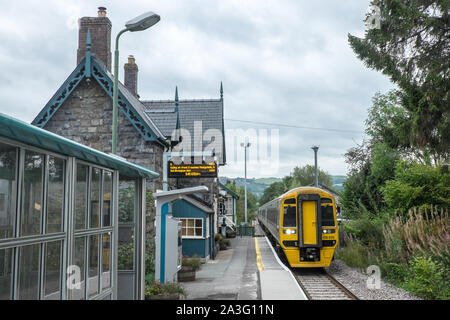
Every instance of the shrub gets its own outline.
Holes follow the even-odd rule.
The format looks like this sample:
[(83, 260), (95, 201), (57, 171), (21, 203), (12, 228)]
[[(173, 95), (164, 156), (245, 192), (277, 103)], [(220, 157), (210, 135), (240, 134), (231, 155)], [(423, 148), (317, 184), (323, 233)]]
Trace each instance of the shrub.
[(385, 246), (388, 259), (398, 261), (405, 261), (416, 252), (426, 255), (433, 255), (445, 262), (449, 262), (450, 252), (450, 239), (448, 231), (450, 228), (450, 220), (448, 216), (448, 211), (440, 210), (433, 206), (431, 210), (426, 209), (418, 209), (410, 210), (406, 219), (398, 216), (393, 219), (385, 226), (384, 230)]
[(188, 256), (183, 257), (182, 262), (182, 266), (190, 267), (195, 271), (199, 269), (200, 269), (201, 264), (201, 260), (199, 256), (198, 255), (194, 255), (194, 256), (189, 258)]
[(411, 270), (404, 284), (405, 289), (425, 299), (450, 299), (450, 285), (449, 280), (445, 278), (445, 267), (440, 263), (435, 261), (430, 257), (423, 256), (414, 256), (411, 260)]
[(368, 248), (363, 244), (359, 241), (351, 237), (346, 242), (346, 246), (339, 248), (336, 252), (336, 258), (344, 261), (348, 266), (362, 269), (366, 269), (370, 265), (372, 264), (373, 258)]
[(230, 240), (226, 239), (220, 239), (219, 242), (220, 250), (226, 250), (231, 244)]
[(407, 213), (410, 208), (430, 204), (438, 205), (442, 207), (450, 207), (450, 174), (444, 170), (439, 166), (435, 167), (415, 163), (409, 164), (404, 161), (398, 161), (395, 168), (396, 179), (387, 181), (385, 187), (382, 188), (384, 199), (389, 207), (398, 210), (403, 213)]
[(171, 283), (171, 282), (163, 284), (155, 281), (153, 284), (147, 285), (145, 287), (145, 296), (169, 296), (175, 294), (180, 294), (186, 297), (187, 295), (184, 289), (180, 284), (176, 283)]

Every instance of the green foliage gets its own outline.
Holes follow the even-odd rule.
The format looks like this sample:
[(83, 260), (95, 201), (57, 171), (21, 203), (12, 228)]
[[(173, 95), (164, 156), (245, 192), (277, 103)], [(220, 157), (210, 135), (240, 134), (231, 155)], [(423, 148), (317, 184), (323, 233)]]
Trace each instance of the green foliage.
[[(306, 186), (315, 183), (315, 167), (310, 165), (306, 165), (302, 167), (295, 167), (290, 175), (286, 176), (280, 181), (273, 182), (270, 186), (265, 189), (263, 194), (259, 201), (260, 205), (264, 204), (274, 199), (288, 191), (294, 188), (302, 186)], [(318, 171), (318, 177), (319, 183), (333, 189), (333, 184), (331, 176), (327, 173), (319, 168)]]
[(434, 261), (431, 257), (424, 256), (418, 255), (420, 256), (414, 256), (410, 261), (410, 271), (407, 275), (403, 287), (414, 294), (425, 299), (439, 299), (450, 300), (450, 281), (448, 277), (448, 266), (447, 271), (442, 263)]
[(341, 202), (346, 218), (356, 218), (363, 213), (370, 212), (374, 214), (387, 210), (383, 197), (382, 189), (386, 181), (393, 178), (395, 174), (394, 170), (396, 161), (401, 157), (398, 152), (382, 142), (370, 143), (366, 142), (360, 146), (350, 149), (346, 155), (346, 162), (351, 166), (351, 171), (347, 179), (344, 183), (344, 190), (341, 195)]
[(180, 294), (186, 297), (188, 295), (187, 294), (184, 289), (180, 284), (176, 283), (172, 283), (170, 282), (162, 284), (159, 282), (154, 282), (151, 284), (147, 284), (145, 287), (145, 295), (146, 297), (151, 296), (170, 296), (176, 294)]
[[(235, 188), (236, 190), (230, 189), (236, 192), (239, 196), (239, 198), (236, 202), (236, 213), (237, 225), (245, 221), (245, 191), (244, 187)], [(257, 197), (251, 192), (247, 190), (247, 220), (249, 223), (255, 219), (258, 208), (258, 204)], [(227, 187), (232, 186), (232, 185), (227, 184)]]
[[(439, 0), (419, 0), (406, 2), (401, 0), (379, 0), (378, 5), (381, 10), (381, 28), (368, 30), (363, 38), (348, 35), (349, 43), (356, 55), (370, 68), (381, 71), (390, 77), (391, 81), (400, 88), (396, 93), (396, 99), (401, 108), (402, 113), (392, 114), (393, 123), (378, 128), (391, 127), (387, 134), (382, 134), (387, 141), (391, 142), (395, 141), (404, 147), (410, 147), (424, 154), (429, 154), (436, 164), (441, 163), (450, 157), (450, 122), (449, 118), (450, 66), (450, 50), (448, 50), (448, 34), (450, 26), (450, 2)], [(395, 131), (393, 140), (386, 137)]]
[(450, 173), (443, 173), (441, 167), (434, 167), (415, 163), (409, 164), (404, 161), (399, 161), (396, 166), (395, 173), (395, 180), (391, 180), (387, 181), (385, 187), (382, 188), (384, 198), (389, 207), (405, 213), (409, 208), (426, 205), (437, 205), (445, 207), (450, 207)]
[(344, 261), (348, 266), (358, 268), (364, 271), (369, 265), (373, 264), (373, 259), (367, 246), (362, 243), (354, 238), (350, 237), (350, 239), (346, 241), (346, 246), (338, 248), (335, 254), (336, 258)]
[(118, 269), (121, 270), (133, 270), (134, 254), (134, 245), (133, 241), (128, 243), (119, 243), (118, 248)]
[(182, 262), (182, 266), (186, 267), (190, 267), (195, 271), (201, 268), (201, 261), (200, 257), (196, 254), (192, 257), (186, 257), (188, 256), (183, 257)]
[(390, 219), (388, 218), (392, 215), (388, 212), (384, 212), (378, 215), (373, 215), (369, 213), (364, 213), (357, 219), (349, 221), (343, 224), (343, 228), (344, 232), (359, 240), (364, 245), (370, 248), (382, 248), (384, 245), (384, 239), (383, 230), (385, 223)]

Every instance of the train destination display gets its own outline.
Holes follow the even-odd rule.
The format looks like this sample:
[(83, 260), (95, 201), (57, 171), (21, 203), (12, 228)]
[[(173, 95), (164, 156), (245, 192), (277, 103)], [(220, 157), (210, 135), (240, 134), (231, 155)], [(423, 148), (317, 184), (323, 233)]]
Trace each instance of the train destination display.
[(189, 178), (193, 177), (202, 178), (217, 178), (217, 166), (215, 162), (207, 164), (203, 163), (204, 164), (176, 164), (169, 160), (168, 165), (168, 178)]

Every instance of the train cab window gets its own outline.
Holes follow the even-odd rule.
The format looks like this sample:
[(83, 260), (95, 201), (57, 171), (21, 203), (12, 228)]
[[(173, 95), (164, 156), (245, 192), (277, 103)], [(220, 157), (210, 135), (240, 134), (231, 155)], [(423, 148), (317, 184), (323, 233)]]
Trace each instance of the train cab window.
[(333, 206), (329, 205), (325, 206), (321, 206), (321, 214), (322, 226), (335, 226), (333, 210)]
[(332, 201), (332, 200), (328, 198), (321, 198), (321, 204), (325, 204), (330, 203), (331, 205)]
[(283, 223), (283, 227), (296, 227), (296, 207), (294, 206), (285, 206), (284, 208)]

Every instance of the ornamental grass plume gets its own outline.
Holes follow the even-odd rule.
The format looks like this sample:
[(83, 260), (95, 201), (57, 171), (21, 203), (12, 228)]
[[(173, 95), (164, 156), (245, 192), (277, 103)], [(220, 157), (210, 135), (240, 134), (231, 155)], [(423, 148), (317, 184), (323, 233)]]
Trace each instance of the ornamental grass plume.
[(400, 261), (404, 262), (415, 253), (430, 254), (437, 256), (444, 260), (450, 259), (450, 239), (449, 232), (450, 220), (448, 214), (448, 209), (439, 209), (435, 206), (430, 208), (416, 208), (409, 210), (406, 220), (400, 216), (393, 218), (385, 227), (383, 231), (385, 239), (385, 246), (387, 255), (394, 261)]

